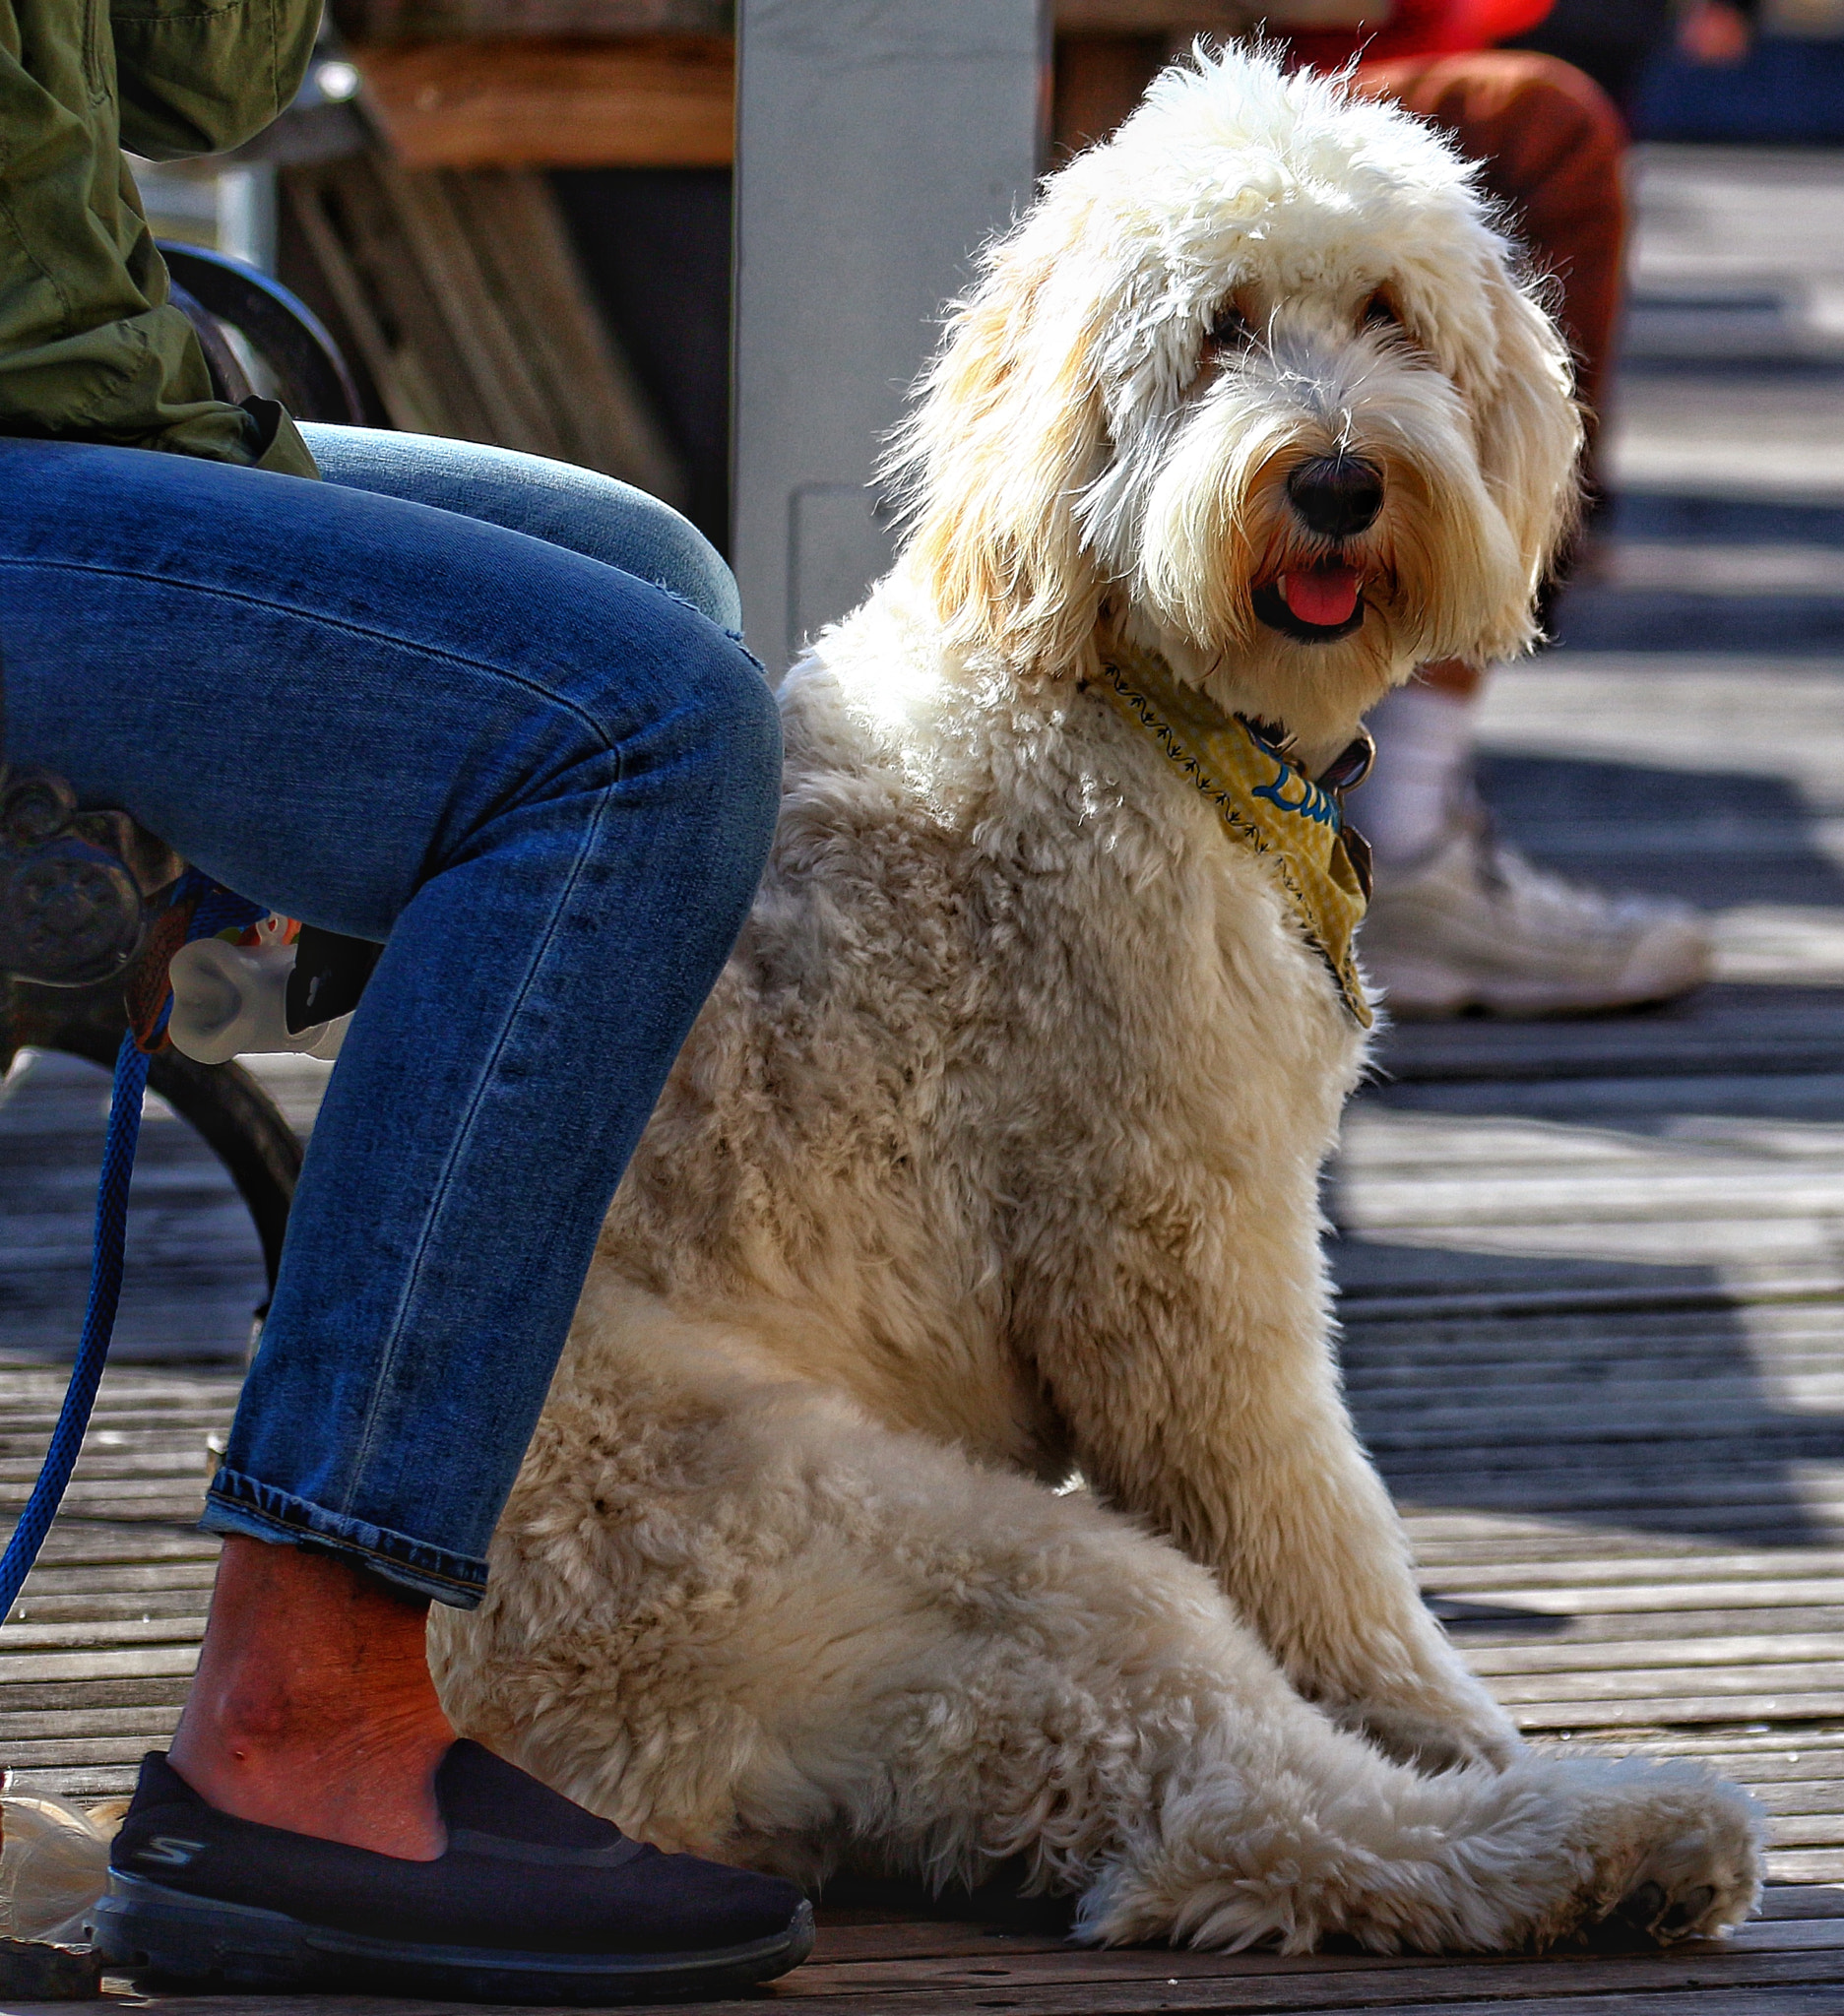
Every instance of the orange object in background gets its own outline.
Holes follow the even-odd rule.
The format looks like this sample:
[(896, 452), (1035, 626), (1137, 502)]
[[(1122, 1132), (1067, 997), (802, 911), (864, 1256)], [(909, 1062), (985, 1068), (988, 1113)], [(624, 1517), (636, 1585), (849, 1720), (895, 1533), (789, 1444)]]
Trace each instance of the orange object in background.
[(1358, 58), (1353, 88), (1363, 94), (1392, 98), (1450, 133), (1464, 152), (1482, 163), (1487, 187), (1504, 202), (1540, 265), (1560, 283), (1559, 320), (1578, 360), (1581, 395), (1592, 415), (1605, 393), (1620, 306), (1626, 211), (1621, 165), (1628, 139), (1621, 115), (1609, 96), (1585, 74), (1551, 56), (1491, 46), (1500, 39), (1528, 32), (1551, 12), (1555, 0), (1398, 0), (1376, 32), (1305, 30), (1288, 32), (1290, 61), (1302, 67), (1341, 70)]
[(1510, 207), (1519, 233), (1560, 287), (1559, 320), (1578, 360), (1581, 397), (1593, 411), (1604, 398), (1619, 315), (1627, 216), (1621, 165), (1628, 138), (1619, 111), (1603, 91), (1581, 72), (1554, 57), (1518, 50), (1486, 50), (1361, 64), (1352, 87), (1361, 94), (1393, 99), (1450, 133), (1462, 151), (1481, 162), (1487, 187)]
[(1553, 11), (1554, 0), (1459, 0), (1447, 10), (1451, 32), (1466, 34), (1467, 42), (1455, 46), (1480, 47), (1528, 32)]
[(1288, 30), (1285, 8), (1278, 9), (1273, 27), (1289, 40), (1294, 61), (1304, 66), (1335, 70), (1359, 55), (1367, 62), (1413, 56), (1426, 57), (1477, 50), (1530, 31), (1551, 13), (1555, 0), (1393, 0), (1374, 29)]

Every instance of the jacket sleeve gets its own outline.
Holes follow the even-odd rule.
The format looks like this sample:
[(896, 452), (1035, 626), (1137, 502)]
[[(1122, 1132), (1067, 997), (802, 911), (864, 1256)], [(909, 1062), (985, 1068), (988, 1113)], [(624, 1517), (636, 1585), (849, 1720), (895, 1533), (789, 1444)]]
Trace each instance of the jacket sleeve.
[(110, 0), (110, 18), (117, 64), (121, 142), (130, 152), (159, 160), (222, 151), (248, 140), (285, 111), (300, 86), (312, 53), (320, 15), (319, 0)]

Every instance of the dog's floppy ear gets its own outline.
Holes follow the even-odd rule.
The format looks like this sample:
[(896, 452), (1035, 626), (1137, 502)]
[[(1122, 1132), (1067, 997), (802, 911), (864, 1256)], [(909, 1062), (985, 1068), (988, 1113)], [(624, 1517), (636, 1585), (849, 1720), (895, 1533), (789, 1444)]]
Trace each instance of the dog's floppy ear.
[(907, 565), (931, 596), (943, 626), (954, 643), (1018, 669), (1051, 676), (1079, 665), (1090, 648), (1100, 599), (1096, 570), (1083, 545), (1073, 506), (1099, 461), (1104, 428), (1091, 352), (1106, 318), (1093, 252), (1082, 245), (1086, 207), (1044, 205), (988, 252), (982, 281), (952, 316), (942, 347), (919, 386), (919, 403), (885, 467), (906, 491)]
[(1491, 641), (1493, 656), (1523, 648), (1530, 636), (1529, 607), (1558, 550), (1575, 527), (1579, 504), (1579, 464), (1583, 438), (1582, 414), (1571, 394), (1572, 370), (1561, 336), (1529, 284), (1520, 283), (1505, 267), (1492, 261), (1486, 277), (1486, 296), (1492, 319), (1494, 355), (1470, 390), (1481, 471), (1516, 545), (1527, 583), (1525, 612), (1514, 626), (1522, 633)]

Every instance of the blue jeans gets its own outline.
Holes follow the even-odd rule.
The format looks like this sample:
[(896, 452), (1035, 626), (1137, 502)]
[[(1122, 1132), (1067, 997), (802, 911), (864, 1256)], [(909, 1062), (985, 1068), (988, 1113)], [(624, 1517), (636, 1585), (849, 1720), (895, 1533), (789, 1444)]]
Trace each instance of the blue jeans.
[(10, 756), (62, 771), (88, 804), (121, 806), (215, 878), (285, 914), (386, 945), (328, 1086), (293, 1206), (274, 1301), (203, 1523), (211, 1530), (333, 1548), (413, 1591), (471, 1607), (484, 1589), (486, 1546), (546, 1392), (607, 1205), (675, 1054), (740, 925), (766, 853), (778, 802), (779, 725), (766, 682), (735, 640), (735, 590), (716, 553), (667, 508), (605, 477), (470, 444), (310, 426), (325, 483), (142, 450), (0, 439), (0, 617)]

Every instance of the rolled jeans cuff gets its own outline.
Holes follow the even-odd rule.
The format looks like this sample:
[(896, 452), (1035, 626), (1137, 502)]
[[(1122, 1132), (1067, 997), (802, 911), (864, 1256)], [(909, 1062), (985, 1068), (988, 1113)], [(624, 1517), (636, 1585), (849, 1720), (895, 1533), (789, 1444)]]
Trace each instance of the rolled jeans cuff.
[(486, 1560), (456, 1554), (395, 1531), (332, 1511), (236, 1471), (222, 1467), (212, 1481), (199, 1525), (206, 1532), (244, 1535), (261, 1541), (322, 1548), (348, 1556), (392, 1585), (454, 1607), (472, 1609), (479, 1606), (487, 1584)]

